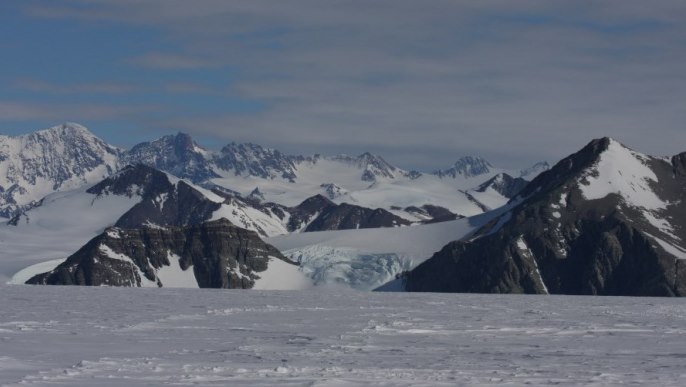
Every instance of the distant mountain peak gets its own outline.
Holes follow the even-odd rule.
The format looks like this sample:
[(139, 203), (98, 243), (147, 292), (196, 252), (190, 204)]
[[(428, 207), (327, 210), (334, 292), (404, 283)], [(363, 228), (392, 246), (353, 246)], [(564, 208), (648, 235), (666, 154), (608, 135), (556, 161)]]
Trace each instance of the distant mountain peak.
[(456, 178), (457, 176), (472, 177), (489, 173), (494, 168), (492, 164), (484, 158), (476, 156), (464, 156), (456, 161), (451, 168), (434, 172), (434, 173), (440, 177), (449, 177)]
[(65, 123), (34, 132), (35, 134), (58, 133), (58, 134), (63, 133), (83, 134), (93, 136), (95, 135), (92, 132), (84, 126), (80, 124), (73, 122), (65, 122)]
[(235, 175), (250, 175), (268, 179), (273, 179), (279, 177), (292, 181), (296, 179), (296, 167), (294, 162), (294, 158), (286, 155), (277, 150), (250, 143), (238, 143), (232, 142), (221, 149), (220, 154), (216, 157), (214, 161), (219, 168), (228, 171), (233, 171)]
[(121, 150), (106, 143), (94, 135), (83, 126), (73, 123), (65, 123), (29, 134), (15, 137), (0, 136), (0, 170), (4, 171), (0, 179), (0, 217), (11, 217), (22, 210), (27, 208), (46, 195), (58, 190), (73, 189), (99, 180), (116, 171), (117, 161)]
[(191, 136), (181, 131), (174, 135), (167, 135), (152, 141), (138, 144), (122, 155), (121, 161), (122, 165), (141, 163), (170, 173), (181, 178), (187, 179), (199, 183), (218, 176), (213, 171), (209, 161), (205, 156), (208, 152), (195, 143)]
[(379, 178), (383, 178), (392, 179), (397, 177), (398, 173), (405, 176), (405, 172), (387, 162), (383, 157), (367, 152), (365, 152), (356, 157), (343, 154), (331, 157), (330, 159), (336, 161), (353, 165), (363, 171), (361, 178), (364, 181), (374, 182)]

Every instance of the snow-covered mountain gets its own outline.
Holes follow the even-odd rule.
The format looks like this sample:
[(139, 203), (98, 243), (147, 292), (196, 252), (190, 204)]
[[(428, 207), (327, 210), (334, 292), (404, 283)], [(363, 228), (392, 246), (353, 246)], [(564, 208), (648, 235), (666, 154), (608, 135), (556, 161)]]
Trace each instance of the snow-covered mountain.
[[(2, 138), (5, 145), (0, 172), (16, 180), (17, 164), (25, 169), (24, 191), (32, 195), (22, 208), (12, 203), (6, 205), (8, 215), (13, 215), (9, 223), (0, 225), (2, 276), (9, 277), (29, 265), (41, 262), (41, 271), (51, 271), (68, 256), (109, 227), (129, 230), (185, 228), (225, 218), (233, 225), (265, 237), (315, 231), (391, 228), (447, 221), (480, 214), (505, 202), (520, 188), (520, 178), (510, 178), (524, 173), (520, 171), (499, 169), (482, 159), (464, 158), (455, 173), (441, 176), (400, 169), (385, 161), (381, 156), (365, 153), (359, 156), (292, 156), (253, 144), (230, 144), (218, 151), (205, 150), (183, 133), (140, 144), (127, 151), (111, 147), (77, 124), (66, 124), (27, 136)], [(372, 288), (401, 271), (409, 270), (428, 256), (412, 257), (395, 252), (366, 255), (353, 247), (340, 262), (349, 262), (357, 288)], [(322, 247), (303, 246), (300, 262), (323, 264), (322, 259), (337, 259), (340, 249), (314, 260), (301, 258)], [(380, 276), (364, 274), (367, 266), (378, 273), (375, 259), (383, 256), (387, 266)], [(58, 158), (63, 152), (68, 156), (44, 170), (37, 166), (41, 160)], [(319, 283), (331, 283), (331, 270), (316, 269)], [(30, 178), (37, 169), (36, 176), (48, 176), (52, 182), (50, 186)], [(353, 258), (367, 257), (365, 266), (350, 262)]]
[(154, 141), (142, 143), (123, 153), (119, 162), (120, 166), (143, 164), (169, 173), (180, 178), (189, 180), (195, 183), (201, 183), (211, 178), (218, 177), (213, 171), (209, 158), (212, 154), (194, 142), (190, 136), (184, 133), (164, 136)]
[(323, 194), (338, 204), (346, 203), (367, 208), (382, 208), (411, 222), (424, 221), (403, 209), (430, 206), (441, 207), (460, 216), (472, 216), (507, 202), (507, 194), (481, 195), (474, 190), (501, 173), (530, 180), (539, 171), (547, 168), (547, 164), (541, 163), (522, 171), (496, 168), (483, 158), (466, 157), (459, 160), (451, 168), (432, 174), (404, 170), (394, 166), (378, 155), (364, 153), (359, 156), (338, 155), (334, 156), (294, 156), (254, 144), (229, 144), (218, 151), (205, 150), (186, 134), (169, 135), (153, 141), (141, 143), (126, 151), (108, 145), (79, 124), (65, 124), (29, 135), (16, 137), (0, 136), (0, 216), (9, 218), (34, 204), (44, 196), (57, 191), (67, 190), (94, 183), (128, 165), (142, 164), (155, 168), (203, 187), (248, 197), (254, 192), (259, 194), (259, 200), (292, 207), (317, 194)]
[(67, 123), (62, 125), (39, 131), (31, 134), (14, 137), (0, 135), (0, 217), (9, 217), (18, 211), (28, 207), (45, 196), (54, 192), (72, 189), (98, 181), (116, 171), (121, 150), (106, 143), (78, 124)]
[(450, 243), (407, 276), (406, 289), (413, 291), (512, 293), (545, 293), (656, 296), (686, 296), (686, 156), (686, 152), (670, 158), (652, 157), (636, 152), (609, 138), (593, 141), (579, 152), (564, 159), (529, 183), (509, 204), (511, 208), (477, 231), (467, 239)]
[(245, 289), (252, 288), (262, 279), (260, 273), (277, 268), (276, 276), (290, 276), (292, 284), (298, 288), (310, 282), (290, 260), (286, 258), (275, 248), (262, 241), (255, 232), (236, 227), (225, 219), (181, 227), (144, 227), (133, 229), (109, 228), (88, 243), (54, 269), (47, 272), (38, 274), (28, 280), (27, 284), (64, 285), (158, 287), (231, 288)]
[(488, 161), (480, 157), (470, 156), (466, 156), (456, 161), (454, 165), (448, 169), (435, 171), (434, 174), (440, 177), (450, 177), (454, 178), (461, 177), (467, 178), (487, 174), (494, 168)]

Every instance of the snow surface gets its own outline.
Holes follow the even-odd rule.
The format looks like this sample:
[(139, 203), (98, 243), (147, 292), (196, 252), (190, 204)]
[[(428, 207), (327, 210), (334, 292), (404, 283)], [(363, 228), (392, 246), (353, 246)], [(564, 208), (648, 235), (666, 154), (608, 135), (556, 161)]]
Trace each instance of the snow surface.
[(261, 278), (256, 280), (253, 289), (260, 290), (303, 290), (312, 288), (313, 284), (312, 280), (304, 274), (298, 270), (298, 267), (271, 256), (266, 271), (255, 273)]
[(33, 209), (21, 218), (16, 227), (5, 223), (0, 224), (0, 284), (8, 281), (15, 273), (36, 263), (67, 258), (94, 237), (103, 232), (105, 228), (113, 225), (120, 216), (141, 200), (138, 196), (129, 197), (117, 195), (108, 195), (98, 196), (87, 193), (87, 187), (76, 190), (51, 194), (44, 199), (42, 205)]
[(628, 149), (615, 140), (611, 140), (607, 150), (602, 153), (598, 162), (594, 169), (598, 176), (588, 175), (583, 177), (579, 187), (587, 200), (601, 199), (611, 194), (619, 194), (631, 206), (644, 208), (649, 210), (664, 209), (668, 204), (660, 199), (649, 186), (658, 183), (658, 179), (654, 172), (646, 165), (649, 157)]
[(32, 265), (14, 274), (8, 284), (17, 285), (21, 285), (26, 283), (30, 279), (36, 275), (48, 272), (53, 270), (65, 261), (66, 261), (66, 258), (60, 258), (62, 259), (57, 259)]
[(192, 265), (185, 270), (183, 270), (180, 265), (180, 257), (177, 255), (170, 252), (168, 254), (169, 266), (163, 266), (156, 270), (156, 275), (163, 287), (170, 288), (200, 288), (195, 277)]
[(686, 376), (683, 360), (686, 353), (686, 305), (681, 299), (495, 295), (366, 293), (349, 291), (298, 292), (9, 286), (0, 289), (0, 386), (158, 386), (181, 385), (210, 386), (360, 386), (553, 385), (622, 385), (683, 386)]
[(494, 209), (500, 207), (509, 201), (509, 198), (505, 197), (499, 192), (495, 190), (491, 187), (488, 187), (484, 192), (480, 192), (475, 190), (468, 191), (468, 194), (472, 196), (476, 200), (487, 208), (490, 209)]

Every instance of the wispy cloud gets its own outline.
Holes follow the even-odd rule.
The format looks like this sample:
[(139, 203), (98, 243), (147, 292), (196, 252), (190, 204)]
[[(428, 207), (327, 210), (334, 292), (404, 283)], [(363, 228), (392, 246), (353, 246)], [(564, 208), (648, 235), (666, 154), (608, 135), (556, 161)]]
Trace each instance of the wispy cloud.
[(126, 62), (136, 65), (149, 68), (158, 69), (199, 69), (216, 67), (220, 64), (205, 58), (188, 55), (152, 52), (143, 55), (127, 59)]
[(62, 94), (126, 94), (141, 91), (141, 87), (133, 84), (115, 83), (106, 82), (59, 84), (33, 79), (21, 79), (14, 82), (14, 87), (21, 90), (43, 93)]
[(164, 107), (153, 105), (136, 105), (90, 104), (35, 103), (20, 101), (4, 101), (0, 100), (0, 121), (8, 121), (39, 120), (57, 122), (92, 120), (119, 119), (132, 119), (136, 117), (147, 116), (153, 113), (164, 111)]
[[(260, 142), (291, 149), (314, 147), (351, 152), (364, 149), (379, 149), (397, 159), (412, 157), (431, 165), (446, 164), (462, 153), (480, 152), (502, 162), (543, 158), (551, 160), (572, 151), (594, 137), (610, 135), (640, 149), (655, 153), (675, 153), (686, 145), (686, 112), (681, 105), (686, 98), (686, 19), (686, 3), (678, 0), (578, 2), (520, 0), (467, 1), (435, 0), (418, 2), (413, 0), (324, 2), (316, 0), (290, 1), (206, 1), (190, 3), (184, 0), (106, 0), (98, 2), (76, 1), (66, 4), (30, 5), (29, 10), (35, 16), (90, 22), (108, 21), (152, 28), (163, 33), (174, 48), (153, 51), (124, 60), (141, 67), (173, 70), (233, 67), (239, 72), (229, 91), (242, 98), (263, 101), (267, 109), (254, 114), (227, 114), (221, 111), (176, 111), (171, 116), (152, 118), (150, 125), (171, 127), (231, 139)], [(169, 89), (182, 91), (180, 84)]]

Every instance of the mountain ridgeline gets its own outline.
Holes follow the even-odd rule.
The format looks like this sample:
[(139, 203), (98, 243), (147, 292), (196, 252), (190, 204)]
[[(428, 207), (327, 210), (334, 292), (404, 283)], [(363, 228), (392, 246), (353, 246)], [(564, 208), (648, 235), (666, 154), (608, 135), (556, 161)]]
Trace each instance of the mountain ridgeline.
[[(405, 171), (390, 164), (380, 156), (365, 152), (358, 157), (342, 155), (328, 157), (316, 154), (311, 156), (287, 155), (279, 151), (254, 144), (228, 144), (216, 152), (202, 148), (188, 134), (167, 135), (156, 140), (142, 143), (127, 150), (109, 145), (78, 124), (69, 123), (19, 137), (0, 136), (0, 217), (11, 218), (35, 205), (44, 197), (54, 192), (69, 190), (96, 183), (130, 165), (143, 164), (205, 188), (221, 190), (247, 196), (257, 188), (264, 199), (287, 206), (293, 206), (311, 196), (322, 193), (339, 203), (345, 202), (368, 208), (383, 207), (388, 210), (391, 205), (433, 205), (447, 207), (451, 204), (445, 200), (438, 202), (436, 198), (443, 198), (456, 187), (461, 190), (473, 189), (504, 170), (497, 169), (485, 160), (474, 157), (463, 158), (449, 170), (427, 175), (416, 171)], [(414, 192), (426, 185), (426, 179), (438, 178), (442, 192), (433, 198), (428, 190), (425, 195), (419, 195), (409, 204), (404, 190)], [(478, 205), (465, 206), (455, 205), (451, 211), (465, 217), (482, 211)], [(548, 165), (540, 163), (521, 171), (507, 171), (514, 179)], [(404, 195), (395, 203), (382, 196), (390, 187)], [(379, 195), (369, 195), (370, 190), (379, 190)], [(362, 202), (356, 197), (364, 190)], [(388, 185), (394, 182), (406, 182), (401, 185)], [(406, 217), (409, 221), (426, 220), (410, 218)]]
[(405, 276), (405, 289), (409, 291), (599, 295), (649, 296), (686, 296), (686, 178), (684, 171), (686, 153), (668, 159), (651, 157), (637, 153), (606, 137), (592, 142), (576, 154), (564, 159), (529, 183), (508, 205), (510, 209), (466, 239), (450, 243)]
[[(686, 152), (670, 158), (646, 156), (608, 138), (597, 139), (552, 167), (542, 162), (522, 170), (497, 168), (481, 157), (462, 157), (452, 167), (431, 173), (403, 170), (370, 153), (355, 156), (293, 156), (254, 144), (230, 144), (215, 152), (203, 148), (182, 132), (124, 150), (110, 146), (79, 125), (67, 124), (19, 137), (0, 136), (0, 215), (11, 219), (0, 227), (0, 237), (7, 241), (23, 232), (46, 236), (42, 246), (59, 239), (61, 228), (78, 227), (66, 261), (27, 280), (32, 284), (136, 286), (181, 286), (227, 288), (264, 288), (266, 283), (310, 274), (345, 283), (373, 279), (375, 288), (402, 272), (395, 284), (404, 291), (641, 296), (685, 296), (686, 288)], [(320, 234), (287, 240), (293, 233), (350, 230), (339, 234)], [(23, 253), (18, 244), (8, 243), (14, 255)], [(283, 254), (298, 258), (301, 269)], [(260, 238), (269, 238), (283, 253)], [(386, 236), (391, 243), (375, 243)], [(359, 251), (356, 242), (368, 246)]]
[[(250, 289), (260, 277), (260, 273), (267, 270), (270, 260), (278, 259), (290, 265), (296, 266), (276, 249), (262, 241), (255, 232), (236, 227), (226, 219), (183, 227), (141, 227), (133, 229), (111, 228), (89, 242), (52, 271), (37, 275), (28, 280), (26, 284), (104, 286), (155, 287), (178, 285), (179, 277), (185, 277), (186, 283), (202, 288)], [(173, 271), (172, 275), (166, 276), (166, 271)]]

